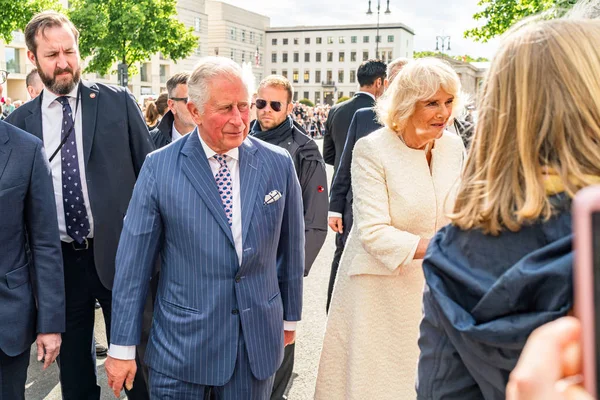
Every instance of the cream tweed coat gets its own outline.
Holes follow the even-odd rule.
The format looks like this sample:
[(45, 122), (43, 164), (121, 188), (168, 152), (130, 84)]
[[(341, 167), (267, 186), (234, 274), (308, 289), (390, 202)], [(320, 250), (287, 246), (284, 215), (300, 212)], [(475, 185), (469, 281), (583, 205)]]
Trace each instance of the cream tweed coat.
[(416, 399), (415, 380), (418, 357), (418, 328), (422, 316), (421, 304), (424, 281), (420, 260), (412, 260), (420, 237), (431, 238), (437, 230), (449, 222), (445, 215), (452, 207), (464, 157), (464, 148), (460, 137), (446, 131), (435, 143), (429, 168), (424, 151), (408, 148), (391, 129), (383, 128), (357, 142), (353, 153), (352, 170), (352, 182), (354, 194), (354, 223), (341, 259), (328, 319), (317, 379), (315, 398), (321, 400), (371, 399), (386, 400)]

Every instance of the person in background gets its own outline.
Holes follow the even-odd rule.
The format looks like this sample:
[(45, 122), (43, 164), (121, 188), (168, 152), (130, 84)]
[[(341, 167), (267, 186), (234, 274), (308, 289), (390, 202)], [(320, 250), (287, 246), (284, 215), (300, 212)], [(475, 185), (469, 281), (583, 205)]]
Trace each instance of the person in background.
[(430, 239), (438, 229), (448, 223), (447, 214), (452, 208), (456, 184), (462, 170), (464, 147), (459, 137), (444, 130), (451, 116), (459, 110), (461, 89), (459, 77), (449, 64), (437, 58), (424, 58), (412, 61), (402, 68), (376, 107), (379, 121), (386, 126), (359, 140), (354, 147), (352, 166), (352, 180), (354, 220), (340, 263), (340, 269), (333, 293), (318, 372), (315, 400), (387, 399), (415, 399), (414, 383), (418, 353), (417, 341), (423, 283), (422, 261)]
[(150, 131), (156, 128), (160, 121), (160, 116), (155, 105), (154, 101), (150, 101), (146, 104), (145, 115), (145, 119), (148, 130)]
[(168, 105), (168, 93), (165, 92), (160, 94), (157, 98), (155, 102), (156, 107), (161, 119), (162, 119), (166, 112), (169, 110)]
[[(324, 161), (315, 142), (307, 136), (305, 132), (298, 124), (293, 121), (291, 114), (292, 108), (293, 88), (290, 82), (283, 76), (272, 75), (267, 77), (260, 82), (255, 100), (257, 112), (257, 120), (251, 124), (250, 134), (254, 137), (286, 149), (292, 157), (302, 192), (305, 232), (305, 264), (304, 277), (308, 276), (311, 267), (324, 243), (327, 233), (327, 211), (328, 205), (327, 188), (327, 179)], [(271, 399), (275, 400), (284, 399), (286, 389), (292, 377), (294, 361), (295, 342), (285, 347), (284, 360), (275, 377)]]
[(44, 85), (39, 76), (37, 68), (34, 68), (27, 74), (26, 79), (26, 85), (27, 89), (30, 99), (34, 99), (41, 93), (44, 88)]
[(600, 44), (600, 20), (557, 20), (518, 25), (504, 38), (488, 72), (478, 105), (479, 117), (449, 225), (441, 229), (431, 241), (423, 265), (426, 283), (423, 299), (423, 318), (420, 329), (417, 391), (419, 399), (505, 399), (508, 380), (528, 337), (537, 327), (567, 314), (573, 308), (571, 198), (583, 187), (600, 182), (600, 83), (595, 72), (600, 70), (600, 56), (596, 50)]

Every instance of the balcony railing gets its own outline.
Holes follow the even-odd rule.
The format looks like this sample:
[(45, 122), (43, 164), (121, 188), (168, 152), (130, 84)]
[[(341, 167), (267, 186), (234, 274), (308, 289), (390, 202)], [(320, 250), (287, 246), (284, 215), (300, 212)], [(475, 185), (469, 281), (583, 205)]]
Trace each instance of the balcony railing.
[(322, 86), (323, 87), (335, 87), (335, 81), (325, 81), (321, 82)]

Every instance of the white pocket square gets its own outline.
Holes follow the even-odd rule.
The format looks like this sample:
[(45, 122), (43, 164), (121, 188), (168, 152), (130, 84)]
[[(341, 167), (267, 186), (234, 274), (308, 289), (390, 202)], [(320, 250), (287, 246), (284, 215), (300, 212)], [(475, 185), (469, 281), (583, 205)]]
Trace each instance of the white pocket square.
[(277, 190), (273, 190), (266, 195), (264, 199), (264, 205), (272, 204), (273, 203), (277, 201), (282, 197), (281, 193)]

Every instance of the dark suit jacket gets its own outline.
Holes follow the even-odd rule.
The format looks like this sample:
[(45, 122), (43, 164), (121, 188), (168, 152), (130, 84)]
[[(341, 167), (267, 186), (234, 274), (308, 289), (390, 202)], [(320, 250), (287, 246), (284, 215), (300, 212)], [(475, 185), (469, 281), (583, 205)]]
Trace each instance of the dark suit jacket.
[[(154, 149), (142, 113), (130, 92), (121, 87), (81, 81), (81, 96), (84, 157), (89, 198), (94, 222), (94, 259), (99, 278), (106, 288), (111, 289), (113, 284), (116, 252), (125, 214), (132, 194), (134, 185), (146, 155)], [(43, 94), (20, 107), (7, 118), (8, 122), (34, 135), (43, 140), (41, 103)], [(49, 156), (56, 149), (47, 149)]]
[(37, 333), (62, 333), (65, 329), (65, 298), (63, 266), (51, 172), (40, 140), (3, 122), (0, 122), (0, 244), (0, 349), (10, 356), (17, 356), (29, 348)]
[(382, 127), (382, 125), (376, 121), (376, 115), (373, 108), (364, 108), (359, 110), (355, 113), (350, 126), (339, 165), (331, 189), (329, 211), (345, 214), (352, 213), (352, 205), (351, 168), (352, 154), (356, 141), (366, 136)]
[(153, 142), (155, 149), (161, 148), (171, 143), (172, 141), (172, 129), (174, 120), (174, 116), (170, 110), (166, 112), (158, 126), (150, 131), (151, 141)]
[(334, 166), (334, 174), (336, 173), (341, 158), (349, 127), (355, 112), (360, 108), (373, 107), (376, 101), (366, 93), (358, 93), (353, 98), (335, 106), (330, 111), (325, 126), (326, 130), (324, 138), (323, 149), (324, 162)]

